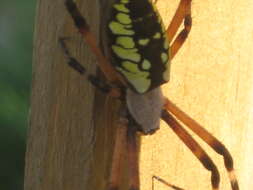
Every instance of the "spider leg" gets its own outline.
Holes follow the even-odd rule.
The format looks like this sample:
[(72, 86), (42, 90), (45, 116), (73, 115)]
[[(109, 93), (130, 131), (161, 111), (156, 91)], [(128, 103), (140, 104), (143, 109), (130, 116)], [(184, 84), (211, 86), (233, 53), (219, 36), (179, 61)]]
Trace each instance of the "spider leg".
[(167, 29), (167, 35), (170, 43), (173, 40), (180, 26), (184, 19), (184, 28), (176, 37), (174, 41), (171, 46), (170, 51), (170, 59), (174, 59), (173, 58), (182, 46), (186, 39), (191, 29), (192, 22), (191, 13), (191, 0), (181, 0), (174, 16), (170, 24)]
[(74, 22), (80, 33), (84, 38), (86, 42), (90, 47), (92, 51), (96, 56), (98, 60), (98, 65), (109, 82), (116, 82), (120, 80), (123, 82), (122, 78), (118, 75), (111, 65), (108, 62), (108, 61), (104, 55), (101, 50), (97, 45), (97, 42), (95, 37), (91, 31), (85, 19), (81, 14), (73, 0), (65, 0), (65, 5)]
[(119, 126), (117, 127), (115, 144), (114, 147), (113, 151), (114, 150), (112, 159), (112, 163), (110, 173), (109, 179), (108, 190), (118, 190), (119, 188), (120, 175), (123, 156), (123, 150), (127, 149), (126, 148), (126, 140), (127, 122), (122, 120), (119, 122)]
[[(98, 77), (94, 75), (88, 73), (87, 78), (90, 83), (101, 91), (108, 94), (113, 97), (117, 98), (121, 96), (121, 94), (120, 89), (116, 88), (114, 88), (110, 85), (104, 81), (103, 81)], [(59, 41), (60, 45), (63, 50), (65, 55), (68, 60), (67, 64), (81, 75), (85, 75), (86, 70), (85, 67), (80, 64), (70, 53), (65, 42), (68, 38), (60, 38)]]
[(137, 131), (134, 125), (130, 124), (129, 126), (128, 124), (127, 135), (127, 152), (128, 160), (129, 174), (130, 178), (129, 180), (130, 190), (139, 190), (139, 170), (138, 153), (136, 137), (136, 131)]
[(127, 150), (127, 155), (129, 170), (129, 186), (130, 186), (129, 190), (139, 190), (139, 173), (138, 154), (136, 138), (136, 135), (137, 129), (134, 122), (133, 122), (132, 118), (121, 117), (119, 126), (117, 127), (116, 138), (115, 142), (111, 168), (108, 187), (108, 190), (117, 190), (119, 189), (120, 173), (122, 169), (121, 170), (123, 155), (124, 155), (122, 151)]
[(217, 190), (219, 189), (220, 177), (219, 172), (217, 168), (211, 159), (208, 155), (203, 149), (191, 136), (181, 125), (168, 111), (164, 109), (161, 116), (162, 118), (170, 127), (184, 143), (192, 152), (198, 159), (207, 170), (211, 171), (211, 182), (213, 190)]
[[(170, 187), (176, 190), (185, 190), (181, 188), (169, 183), (161, 178), (157, 176), (153, 176), (152, 179), (152, 180), (155, 179), (169, 187)], [(154, 189), (153, 187), (152, 189)]]
[(239, 190), (239, 187), (237, 179), (234, 170), (233, 164), (233, 160), (231, 155), (225, 146), (216, 138), (205, 129), (199, 124), (182, 111), (175, 105), (169, 100), (167, 99), (166, 101), (165, 108), (174, 115), (183, 123), (196, 134), (214, 150), (214, 151), (223, 156), (224, 162), (225, 167), (226, 167), (231, 185), (232, 190)]
[[(134, 122), (131, 122), (131, 118), (128, 120), (130, 121), (128, 126), (127, 133), (127, 151), (128, 161), (129, 171), (130, 181), (129, 179), (130, 190), (139, 190), (139, 171), (138, 152), (136, 139), (136, 135), (137, 129), (135, 126)], [(154, 178), (155, 179), (161, 182), (175, 190), (185, 190), (181, 188), (169, 183), (157, 176), (153, 176), (152, 179), (152, 183)]]

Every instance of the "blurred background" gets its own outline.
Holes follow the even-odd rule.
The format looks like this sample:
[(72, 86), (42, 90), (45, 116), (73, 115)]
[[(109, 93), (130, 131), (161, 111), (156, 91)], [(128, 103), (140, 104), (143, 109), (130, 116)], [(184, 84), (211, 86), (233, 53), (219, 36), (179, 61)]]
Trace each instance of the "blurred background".
[(28, 122), (29, 102), (31, 79), (32, 51), (33, 29), (35, 17), (35, 12), (36, 0), (28, 0), (24, 1), (16, 0), (0, 0), (0, 190), (23, 190), (24, 163), (26, 136)]

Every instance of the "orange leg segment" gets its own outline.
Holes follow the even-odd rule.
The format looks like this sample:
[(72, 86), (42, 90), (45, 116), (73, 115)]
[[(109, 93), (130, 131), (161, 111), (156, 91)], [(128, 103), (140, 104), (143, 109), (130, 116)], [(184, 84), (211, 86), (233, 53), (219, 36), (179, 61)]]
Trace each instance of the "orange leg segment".
[(166, 100), (165, 109), (167, 110), (173, 114), (179, 120), (183, 123), (196, 134), (214, 150), (214, 151), (223, 156), (224, 162), (224, 164), (227, 170), (231, 185), (232, 190), (239, 190), (239, 187), (237, 179), (235, 173), (234, 174), (233, 160), (231, 155), (227, 149), (222, 143), (199, 124), (191, 118), (185, 113), (181, 110), (169, 100), (168, 99)]
[(124, 81), (123, 78), (119, 76), (114, 69), (108, 62), (108, 61), (104, 55), (101, 50), (97, 45), (98, 44), (94, 35), (90, 31), (89, 27), (85, 19), (81, 14), (73, 0), (65, 0), (65, 5), (73, 20), (80, 33), (82, 34), (86, 42), (90, 47), (92, 51), (96, 56), (98, 60), (98, 65), (101, 70), (106, 77), (108, 81), (112, 83), (116, 83), (120, 80), (124, 85)]
[(123, 152), (126, 148), (126, 143), (127, 125), (126, 121), (119, 121), (119, 125), (117, 127), (115, 145), (114, 145), (111, 169), (110, 173), (108, 186), (108, 190), (118, 190), (120, 181), (120, 177), (122, 161), (124, 152)]
[(170, 51), (170, 59), (173, 59), (176, 54), (178, 51), (182, 46), (188, 36), (189, 32), (190, 32), (192, 23), (191, 14), (191, 0), (181, 0), (178, 7), (176, 12), (170, 24), (167, 29), (167, 35), (170, 43), (173, 40), (179, 28), (183, 21), (184, 19), (184, 28), (176, 37), (174, 41), (171, 46)]
[(191, 136), (180, 124), (167, 110), (163, 110), (162, 113), (162, 118), (177, 135), (192, 152), (207, 170), (211, 171), (211, 182), (213, 190), (217, 190), (219, 189), (220, 177), (219, 172), (217, 168), (211, 159), (208, 155), (203, 149)]
[(139, 168), (138, 153), (136, 137), (136, 130), (134, 125), (130, 125), (128, 126), (127, 135), (127, 154), (128, 158), (129, 176), (130, 176), (129, 183), (130, 187), (129, 190), (139, 190)]

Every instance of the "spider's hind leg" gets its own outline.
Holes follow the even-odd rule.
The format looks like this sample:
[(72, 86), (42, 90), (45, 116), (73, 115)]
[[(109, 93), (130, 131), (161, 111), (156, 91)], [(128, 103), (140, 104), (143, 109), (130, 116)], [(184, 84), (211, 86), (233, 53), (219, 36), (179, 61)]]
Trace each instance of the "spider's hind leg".
[(224, 164), (228, 173), (228, 175), (230, 182), (232, 190), (239, 190), (239, 186), (237, 178), (235, 174), (234, 169), (233, 159), (230, 153), (226, 147), (216, 138), (203, 127), (181, 110), (169, 100), (168, 99), (166, 100), (165, 109), (167, 110), (171, 113), (187, 127), (191, 130), (197, 135), (205, 142), (217, 153), (223, 156)]
[(205, 168), (211, 172), (211, 179), (212, 189), (215, 190), (219, 190), (220, 178), (219, 172), (216, 166), (212, 160), (209, 156), (204, 150), (192, 137), (182, 126), (167, 110), (163, 109), (161, 117), (175, 133), (191, 151), (197, 158)]

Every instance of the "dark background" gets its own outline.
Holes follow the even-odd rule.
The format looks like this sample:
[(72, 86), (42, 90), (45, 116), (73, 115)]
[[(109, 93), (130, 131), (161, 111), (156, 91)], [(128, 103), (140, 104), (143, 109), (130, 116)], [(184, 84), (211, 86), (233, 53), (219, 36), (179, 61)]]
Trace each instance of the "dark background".
[(25, 150), (26, 134), (28, 122), (29, 103), (31, 80), (32, 56), (32, 50), (33, 30), (35, 15), (36, 0), (0, 0), (0, 190), (22, 190), (23, 188)]

